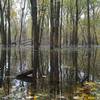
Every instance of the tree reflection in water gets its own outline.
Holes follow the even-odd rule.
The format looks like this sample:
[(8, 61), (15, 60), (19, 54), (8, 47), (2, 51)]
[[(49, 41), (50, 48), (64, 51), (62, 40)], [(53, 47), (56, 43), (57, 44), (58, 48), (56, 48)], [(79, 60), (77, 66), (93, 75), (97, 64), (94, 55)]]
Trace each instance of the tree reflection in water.
[(59, 71), (58, 58), (58, 51), (51, 51), (50, 54), (50, 93), (56, 95), (59, 93)]
[(3, 49), (2, 47), (1, 52), (0, 65), (0, 87), (2, 87), (4, 78), (4, 71), (6, 63), (6, 49)]

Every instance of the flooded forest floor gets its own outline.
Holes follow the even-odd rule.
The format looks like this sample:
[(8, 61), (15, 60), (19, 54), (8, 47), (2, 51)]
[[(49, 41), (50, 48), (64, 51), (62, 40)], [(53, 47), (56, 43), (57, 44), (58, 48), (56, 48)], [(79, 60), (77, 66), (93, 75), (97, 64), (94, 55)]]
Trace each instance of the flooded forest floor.
[(72, 48), (73, 47), (67, 48), (57, 49), (50, 51), (50, 49), (45, 47), (41, 47), (41, 48), (38, 52), (36, 51), (34, 52), (33, 48), (29, 47), (23, 47), (17, 48), (19, 47), (5, 48), (0, 48), (0, 100), (33, 100), (31, 99), (38, 100), (88, 100), (100, 100), (100, 50), (99, 45), (97, 48), (96, 46), (91, 48), (84, 47)]

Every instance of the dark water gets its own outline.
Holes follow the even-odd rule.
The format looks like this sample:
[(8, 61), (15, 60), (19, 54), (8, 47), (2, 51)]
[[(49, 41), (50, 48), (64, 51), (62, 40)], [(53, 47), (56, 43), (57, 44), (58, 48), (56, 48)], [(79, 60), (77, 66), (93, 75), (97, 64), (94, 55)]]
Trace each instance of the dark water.
[[(95, 99), (93, 99), (94, 100), (100, 100), (99, 96), (100, 94), (100, 48), (93, 48), (89, 49), (85, 48), (77, 48), (79, 49), (73, 48), (67, 48), (59, 50), (59, 49), (54, 50), (50, 51), (49, 49), (44, 49), (44, 48), (37, 52), (37, 51), (34, 52), (31, 48), (27, 48), (24, 47), (20, 48), (14, 48), (8, 49), (0, 48), (0, 100), (73, 100), (74, 94), (78, 85), (82, 85), (87, 81), (91, 81), (98, 85), (98, 90), (95, 91)], [(85, 99), (88, 100), (92, 100), (92, 99)], [(78, 99), (76, 100), (80, 100), (82, 99)]]

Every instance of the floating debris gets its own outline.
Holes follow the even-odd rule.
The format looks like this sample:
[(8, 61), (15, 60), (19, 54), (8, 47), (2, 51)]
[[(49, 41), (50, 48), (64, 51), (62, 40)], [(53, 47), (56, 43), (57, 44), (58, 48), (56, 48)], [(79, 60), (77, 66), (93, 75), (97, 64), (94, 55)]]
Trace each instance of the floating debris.
[(46, 78), (47, 76), (46, 75), (42, 75), (42, 78)]
[(59, 100), (65, 100), (67, 99), (63, 96), (57, 96), (56, 99)]
[(33, 99), (33, 96), (27, 96), (26, 99)]

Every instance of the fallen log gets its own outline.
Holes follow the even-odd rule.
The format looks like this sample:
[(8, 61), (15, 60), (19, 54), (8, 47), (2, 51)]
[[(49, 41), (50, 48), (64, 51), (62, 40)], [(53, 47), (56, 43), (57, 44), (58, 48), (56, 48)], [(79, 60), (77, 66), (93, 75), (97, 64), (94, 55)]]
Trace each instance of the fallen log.
[(16, 77), (16, 79), (27, 82), (32, 82), (33, 80), (32, 76), (33, 70), (26, 70), (26, 71), (19, 73)]

